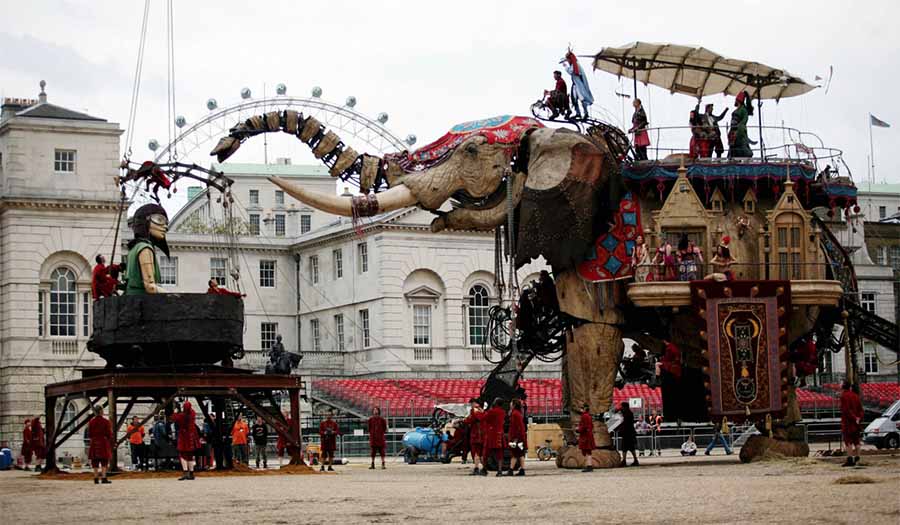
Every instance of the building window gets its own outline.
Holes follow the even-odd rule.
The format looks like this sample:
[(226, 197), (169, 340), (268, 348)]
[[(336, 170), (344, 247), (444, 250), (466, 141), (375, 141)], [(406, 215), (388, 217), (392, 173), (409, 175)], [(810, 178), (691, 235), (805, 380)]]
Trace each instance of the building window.
[(309, 269), (310, 279), (313, 284), (318, 284), (319, 280), (319, 273), (318, 256), (314, 255), (309, 257)]
[(487, 338), (489, 296), (485, 287), (480, 285), (475, 285), (469, 290), (468, 319), (469, 345), (482, 345), (486, 343)]
[(259, 206), (259, 191), (257, 190), (252, 189), (250, 190), (249, 191), (249, 205), (252, 206)]
[(38, 334), (39, 338), (44, 336), (44, 328), (45, 324), (44, 315), (44, 291), (38, 291)]
[(336, 314), (334, 316), (335, 334), (337, 346), (337, 351), (345, 351), (344, 323), (344, 319), (343, 314)]
[(339, 279), (343, 277), (343, 272), (342, 249), (337, 249), (333, 251), (333, 277), (335, 280)]
[(177, 286), (178, 260), (178, 256), (168, 257), (161, 255), (158, 259), (160, 274), (160, 283), (158, 284)]
[(218, 284), (223, 286), (227, 286), (226, 280), (227, 280), (226, 258), (210, 258), (210, 278), (215, 279)]
[(885, 219), (887, 214), (886, 211), (886, 206), (879, 206), (878, 209), (879, 220), (884, 219)]
[(260, 326), (260, 332), (261, 348), (264, 352), (270, 350), (274, 344), (276, 340), (278, 325), (278, 323), (262, 322)]
[(367, 243), (363, 242), (358, 244), (358, 267), (359, 273), (366, 273), (368, 270), (368, 254)]
[(363, 348), (368, 348), (370, 345), (370, 336), (369, 313), (369, 309), (364, 309), (359, 311), (359, 322), (362, 333), (362, 344)]
[(887, 246), (880, 246), (875, 248), (876, 254), (876, 264), (881, 265), (888, 265)]
[(431, 306), (427, 305), (413, 305), (413, 345), (431, 345)]
[(249, 233), (254, 236), (260, 234), (260, 214), (249, 214)]
[(890, 264), (892, 268), (896, 270), (900, 270), (900, 245), (895, 245), (890, 247)]
[(260, 287), (269, 288), (275, 288), (276, 261), (272, 260), (261, 260), (259, 263)]
[(305, 234), (311, 230), (311, 216), (308, 214), (302, 214), (300, 217), (300, 233)]
[(76, 278), (74, 273), (66, 268), (56, 268), (51, 275), (50, 296), (50, 335), (56, 337), (76, 337)]
[(76, 150), (68, 150), (56, 149), (54, 157), (54, 172), (62, 174), (68, 174), (75, 173), (76, 161)]
[(867, 343), (864, 348), (864, 366), (866, 374), (877, 374), (879, 370), (879, 366), (876, 347), (872, 343)]
[(90, 292), (82, 292), (82, 314), (83, 334), (84, 338), (89, 336), (90, 325), (89, 321), (90, 315)]
[(860, 295), (860, 306), (867, 311), (872, 313), (876, 313), (876, 294), (873, 292), (862, 292)]
[(275, 235), (279, 237), (285, 236), (285, 214), (275, 214)]
[(321, 347), (320, 328), (318, 319), (310, 319), (310, 332), (311, 332), (313, 351), (321, 351)]
[(284, 196), (285, 197), (284, 191), (280, 190), (275, 190), (275, 205), (278, 206), (284, 206), (285, 202)]

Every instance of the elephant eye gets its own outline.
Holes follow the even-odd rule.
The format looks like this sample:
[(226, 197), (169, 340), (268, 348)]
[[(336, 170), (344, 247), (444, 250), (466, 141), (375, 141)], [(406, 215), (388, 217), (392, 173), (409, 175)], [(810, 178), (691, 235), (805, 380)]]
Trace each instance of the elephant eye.
[(468, 144), (465, 149), (466, 153), (473, 156), (477, 155), (478, 149), (476, 145), (474, 144)]

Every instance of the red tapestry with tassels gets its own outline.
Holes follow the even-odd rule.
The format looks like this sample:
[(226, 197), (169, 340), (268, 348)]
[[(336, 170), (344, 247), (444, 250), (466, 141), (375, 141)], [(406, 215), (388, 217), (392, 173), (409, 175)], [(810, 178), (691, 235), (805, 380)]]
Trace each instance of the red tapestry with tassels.
[(790, 281), (692, 281), (690, 285), (693, 308), (698, 318), (698, 335), (707, 342), (709, 394), (708, 407), (712, 421), (724, 416), (733, 421), (762, 417), (766, 414), (781, 415), (785, 409), (786, 397), (786, 379), (787, 329), (791, 308)]

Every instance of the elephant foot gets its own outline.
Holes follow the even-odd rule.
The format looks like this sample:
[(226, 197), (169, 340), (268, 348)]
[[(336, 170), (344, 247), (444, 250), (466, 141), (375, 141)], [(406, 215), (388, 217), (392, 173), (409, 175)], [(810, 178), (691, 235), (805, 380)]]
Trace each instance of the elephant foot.
[[(587, 466), (586, 462), (586, 458), (578, 448), (573, 446), (564, 446), (558, 452), (556, 463), (558, 468), (573, 469), (582, 469)], [(612, 468), (619, 467), (621, 462), (621, 456), (615, 450), (601, 449), (594, 449), (589, 460), (593, 468)]]
[(754, 435), (749, 438), (741, 449), (739, 456), (742, 463), (748, 463), (765, 459), (774, 459), (788, 457), (807, 457), (809, 454), (809, 448), (807, 444), (801, 441), (788, 441), (770, 438), (762, 435)]

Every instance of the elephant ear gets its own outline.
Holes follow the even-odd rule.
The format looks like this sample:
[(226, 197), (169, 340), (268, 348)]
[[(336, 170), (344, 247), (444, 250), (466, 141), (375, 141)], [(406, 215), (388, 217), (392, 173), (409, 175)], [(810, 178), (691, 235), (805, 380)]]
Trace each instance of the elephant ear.
[(588, 257), (595, 239), (608, 229), (608, 223), (618, 206), (621, 182), (615, 160), (603, 141), (592, 141), (575, 132), (560, 129), (538, 131), (532, 134), (529, 152), (528, 176), (518, 211), (517, 223), (516, 266), (521, 266), (542, 255), (555, 271), (573, 268)]

